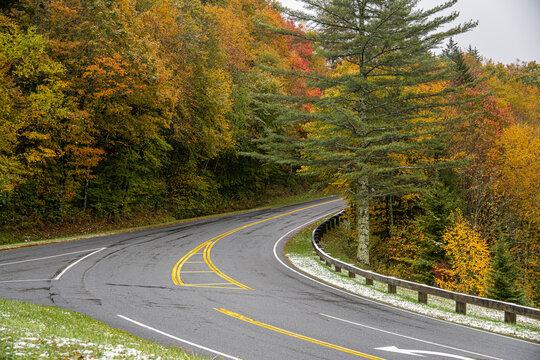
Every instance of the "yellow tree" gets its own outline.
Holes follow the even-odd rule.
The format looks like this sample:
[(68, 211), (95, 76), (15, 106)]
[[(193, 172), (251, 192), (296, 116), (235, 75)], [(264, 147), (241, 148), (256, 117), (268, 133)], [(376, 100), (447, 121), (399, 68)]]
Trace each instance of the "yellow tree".
[(21, 163), (14, 155), (16, 143), (17, 132), (20, 127), (20, 123), (22, 115), (20, 109), (21, 96), (9, 74), (12, 66), (12, 60), (9, 54), (12, 50), (14, 36), (12, 32), (17, 28), (8, 18), (0, 14), (0, 21), (3, 25), (0, 28), (0, 135), (0, 171), (0, 192), (12, 190), (15, 184), (17, 174), (21, 172)]
[(481, 235), (472, 228), (460, 211), (456, 211), (453, 215), (452, 225), (447, 229), (443, 236), (443, 241), (446, 245), (446, 256), (450, 264), (450, 268), (443, 270), (444, 275), (436, 279), (437, 284), (443, 288), (454, 291), (477, 295), (481, 296), (485, 293), (488, 283), (490, 267), (490, 254), (486, 242), (482, 239)]
[(501, 136), (496, 143), (496, 147), (490, 154), (491, 162), (497, 164), (498, 176), (494, 188), (496, 192), (511, 199), (513, 209), (524, 218), (537, 223), (540, 223), (540, 189), (538, 185), (540, 181), (540, 126), (516, 124), (504, 130)]
[(505, 235), (509, 240), (510, 250), (514, 253), (522, 275), (521, 285), (524, 286), (526, 295), (531, 299), (540, 299), (540, 290), (537, 285), (540, 281), (540, 244), (538, 240), (540, 236), (540, 189), (538, 185), (540, 181), (540, 127), (532, 124), (516, 124), (505, 129), (496, 143), (494, 149), (490, 152), (488, 162), (495, 164), (496, 174), (491, 190), (494, 194), (503, 215), (502, 221)]

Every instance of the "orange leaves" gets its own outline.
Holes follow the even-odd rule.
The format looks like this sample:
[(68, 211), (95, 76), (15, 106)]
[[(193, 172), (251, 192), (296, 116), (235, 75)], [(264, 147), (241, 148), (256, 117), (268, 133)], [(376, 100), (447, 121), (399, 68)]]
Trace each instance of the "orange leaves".
[(130, 65), (125, 63), (120, 54), (116, 53), (111, 57), (99, 57), (94, 59), (94, 63), (86, 68), (83, 78), (91, 79), (94, 88), (92, 95), (97, 99), (115, 96), (129, 95), (132, 94), (134, 89), (144, 87), (135, 82), (136, 70), (128, 67)]
[(453, 223), (445, 232), (443, 236), (443, 241), (446, 245), (446, 254), (450, 264), (450, 268), (444, 269), (439, 269), (439, 276), (436, 280), (437, 284), (443, 288), (454, 291), (467, 293), (481, 296), (485, 293), (489, 276), (490, 266), (490, 257), (488, 246), (479, 233), (475, 231), (463, 216), (461, 212), (458, 211), (453, 214)]

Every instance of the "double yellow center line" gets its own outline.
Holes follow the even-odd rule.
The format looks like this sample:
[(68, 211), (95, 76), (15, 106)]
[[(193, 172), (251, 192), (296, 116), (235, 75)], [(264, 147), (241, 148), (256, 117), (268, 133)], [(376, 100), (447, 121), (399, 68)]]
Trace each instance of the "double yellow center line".
[[(248, 286), (243, 284), (233, 279), (218, 269), (211, 260), (211, 251), (214, 245), (220, 240), (229, 235), (249, 227), (287, 215), (312, 208), (339, 201), (340, 200), (333, 200), (322, 203), (302, 208), (278, 215), (267, 218), (242, 226), (221, 234), (213, 238), (206, 241), (193, 249), (181, 258), (174, 266), (171, 274), (173, 282), (177, 285), (184, 286), (214, 288), (225, 288), (236, 289), (253, 290)], [(227, 282), (221, 283), (186, 283), (182, 278), (182, 274), (189, 273), (194, 273), (194, 271), (189, 271), (183, 270), (184, 265), (188, 263), (205, 263), (208, 269), (203, 272), (211, 272), (217, 275)], [(197, 255), (202, 255), (203, 261), (189, 261)], [(204, 270), (196, 270), (202, 272)]]

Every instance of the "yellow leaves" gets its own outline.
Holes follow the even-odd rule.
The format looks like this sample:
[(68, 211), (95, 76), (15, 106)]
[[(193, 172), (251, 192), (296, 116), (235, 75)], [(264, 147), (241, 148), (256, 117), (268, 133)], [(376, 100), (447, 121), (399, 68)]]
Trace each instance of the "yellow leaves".
[(343, 174), (339, 173), (336, 173), (332, 174), (332, 178), (329, 184), (328, 188), (331, 192), (337, 190), (341, 192), (345, 192), (346, 190), (351, 188), (352, 180), (343, 176)]
[(36, 32), (36, 28), (30, 28), (25, 32), (15, 28), (12, 32), (0, 32), (0, 64), (2, 67), (7, 66), (15, 77), (19, 78), (18, 81), (30, 81), (37, 76), (47, 79), (51, 79), (56, 78), (65, 72), (65, 68), (58, 62), (56, 62), (46, 55), (46, 43), (44, 37)]
[(488, 81), (489, 86), (500, 100), (502, 105), (511, 105), (512, 111), (516, 117), (520, 119), (524, 122), (534, 123), (540, 120), (540, 90), (538, 87), (527, 85), (517, 79), (511, 79), (504, 82), (498, 77), (491, 77)]
[(207, 92), (210, 101), (212, 101), (221, 109), (224, 114), (231, 110), (233, 104), (230, 98), (233, 83), (230, 74), (221, 69), (213, 69), (206, 74), (209, 85)]
[(225, 8), (213, 5), (208, 5), (204, 8), (208, 11), (216, 25), (222, 50), (226, 53), (229, 66), (233, 69), (240, 70), (246, 70), (249, 66), (254, 57), (253, 39), (249, 26), (252, 24), (247, 15), (242, 10), (241, 4), (232, 2)]
[(52, 149), (43, 147), (44, 146), (39, 146), (30, 150), (23, 154), (24, 158), (28, 164), (33, 165), (43, 163), (46, 159), (50, 158), (54, 158), (58, 155), (56, 151)]
[(467, 293), (480, 296), (484, 295), (488, 282), (490, 267), (490, 255), (487, 244), (482, 238), (480, 234), (474, 230), (463, 216), (461, 212), (458, 211), (453, 214), (453, 223), (445, 232), (443, 236), (443, 242), (446, 243), (446, 255), (451, 264), (450, 268), (443, 271), (444, 275), (436, 279), (437, 284), (443, 288), (454, 291)]
[(421, 194), (419, 193), (410, 193), (402, 196), (402, 200), (406, 202), (416, 202), (422, 199), (423, 198)]
[(533, 125), (521, 125), (517, 124), (505, 129), (496, 143), (496, 148), (490, 152), (488, 161), (494, 164), (497, 172), (493, 187), (494, 191), (512, 201), (513, 208), (519, 212), (524, 218), (539, 223), (540, 219), (540, 177), (540, 127)]

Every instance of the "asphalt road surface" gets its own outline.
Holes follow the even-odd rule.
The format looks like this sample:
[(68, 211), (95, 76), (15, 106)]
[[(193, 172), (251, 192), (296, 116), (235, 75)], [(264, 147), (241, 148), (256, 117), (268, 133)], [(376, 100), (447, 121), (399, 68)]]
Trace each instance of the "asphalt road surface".
[(338, 199), (325, 199), (301, 204), (195, 221), (169, 226), (65, 243), (0, 252), (0, 297), (56, 306), (85, 314), (144, 338), (170, 346), (179, 346), (214, 358), (235, 359), (414, 359), (422, 356), (431, 359), (479, 359), (540, 360), (540, 345), (451, 324), (404, 311), (346, 293), (316, 281), (292, 269), (282, 255), (283, 244), (294, 231), (321, 217), (335, 213), (345, 205)]

